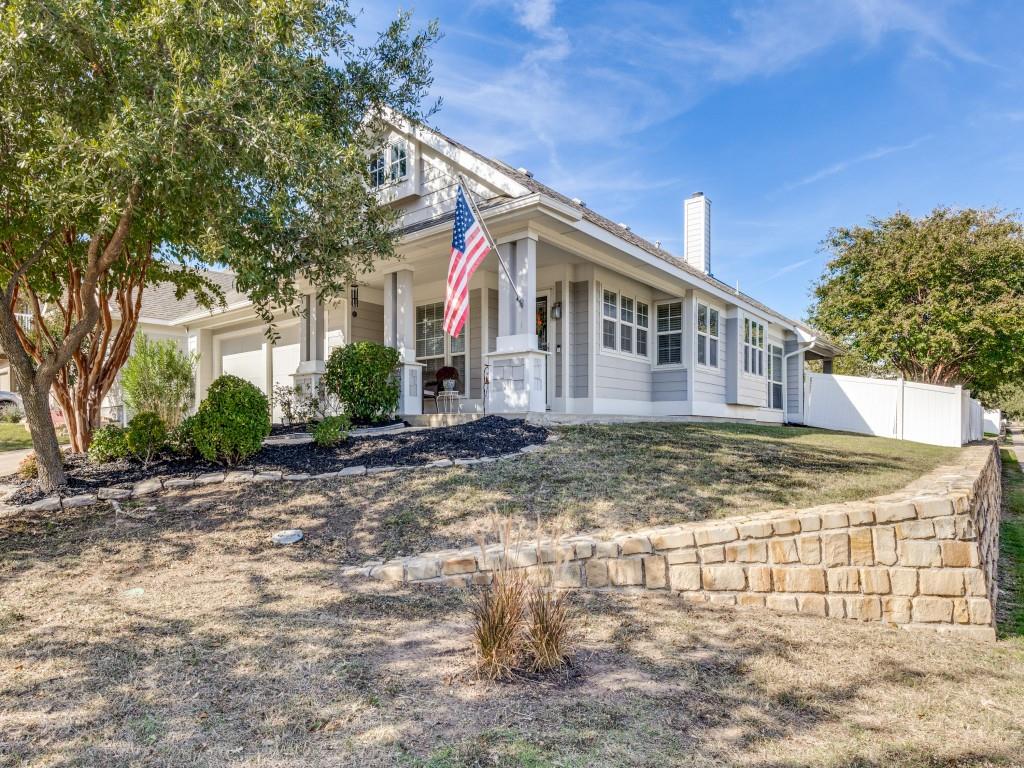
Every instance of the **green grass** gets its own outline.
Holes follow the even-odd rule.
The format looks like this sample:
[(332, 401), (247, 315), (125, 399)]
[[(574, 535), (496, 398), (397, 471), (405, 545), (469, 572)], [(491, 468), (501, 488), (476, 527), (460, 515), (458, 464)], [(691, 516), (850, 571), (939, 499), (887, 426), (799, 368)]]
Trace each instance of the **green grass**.
[[(0, 452), (33, 448), (32, 440), (29, 432), (22, 423), (0, 423)], [(60, 429), (58, 433), (58, 439), (61, 444), (66, 444), (68, 440), (66, 430)]]
[(1024, 473), (1012, 452), (1004, 449), (1002, 453), (1004, 493), (1004, 516), (1001, 527), (1000, 540), (1002, 579), (1007, 589), (1001, 599), (1004, 609), (1000, 618), (1000, 633), (1005, 636), (1024, 636)]
[(32, 447), (31, 434), (25, 429), (24, 424), (0, 423), (0, 452), (30, 448)]

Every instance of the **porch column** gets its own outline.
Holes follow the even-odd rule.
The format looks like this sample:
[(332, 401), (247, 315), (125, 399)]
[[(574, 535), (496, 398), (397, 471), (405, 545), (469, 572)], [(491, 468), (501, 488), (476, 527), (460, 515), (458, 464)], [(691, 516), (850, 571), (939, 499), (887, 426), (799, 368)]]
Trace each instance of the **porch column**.
[(325, 313), (323, 304), (318, 293), (308, 293), (303, 298), (303, 310), (300, 320), (299, 344), (300, 352), (300, 361), (297, 369), (292, 375), (295, 386), (309, 392), (316, 392), (320, 378), (324, 372)]
[(385, 344), (397, 350), (399, 354), (399, 382), (400, 388), (399, 413), (403, 415), (417, 415), (422, 413), (422, 398), (423, 394), (422, 371), (425, 366), (416, 361), (415, 336), (415, 307), (413, 297), (413, 281), (414, 273), (410, 270), (400, 270), (385, 276), (384, 305), (384, 332)]
[(193, 329), (187, 331), (187, 353), (198, 355), (198, 361), (195, 369), (194, 380), (194, 401), (190, 412), (194, 412), (204, 397), (213, 378), (213, 334), (211, 329)]
[[(530, 236), (499, 245), (498, 249), (507, 266), (512, 279), (499, 269), (498, 333), (495, 352), (488, 354), (489, 378), (487, 397), (487, 411), (494, 413), (517, 413), (528, 412), (543, 413), (546, 409), (546, 354), (538, 350), (536, 320), (537, 270), (536, 256), (537, 242), (535, 237)], [(516, 289), (522, 298), (522, 304), (517, 300)]]

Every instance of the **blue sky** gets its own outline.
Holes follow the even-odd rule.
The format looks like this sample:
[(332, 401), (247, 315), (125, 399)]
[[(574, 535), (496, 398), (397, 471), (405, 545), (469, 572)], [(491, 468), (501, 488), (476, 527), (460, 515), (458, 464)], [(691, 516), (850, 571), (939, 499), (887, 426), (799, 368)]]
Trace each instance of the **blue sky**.
[(414, 4), (380, 0), (362, 10), (359, 37), (380, 29), (398, 9), (412, 10), (418, 24), (437, 17), (444, 37), (435, 50), (435, 94), (445, 102), (431, 122), (481, 152), (533, 171), (536, 177), (678, 254), (682, 252), (682, 200), (699, 189), (712, 199), (712, 267), (715, 275), (796, 318), (805, 316), (810, 288), (826, 259), (817, 247), (831, 226), (858, 224), (901, 208), (919, 216), (938, 205), (1024, 208), (1024, 3), (885, 0), (781, 0), (777, 2), (595, 2), (559, 0), (423, 0)]

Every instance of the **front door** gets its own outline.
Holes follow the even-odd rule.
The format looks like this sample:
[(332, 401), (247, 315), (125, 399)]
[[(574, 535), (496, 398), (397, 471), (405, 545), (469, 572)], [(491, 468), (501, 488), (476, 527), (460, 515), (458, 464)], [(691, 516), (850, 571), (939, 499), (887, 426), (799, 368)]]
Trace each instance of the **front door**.
[(546, 406), (550, 408), (554, 383), (553, 362), (550, 339), (554, 331), (549, 323), (550, 311), (550, 290), (538, 291), (536, 302), (536, 323), (538, 342), (538, 349), (543, 352), (547, 352), (546, 359)]
[(769, 344), (768, 349), (768, 400), (770, 408), (783, 410), (783, 349), (777, 345)]

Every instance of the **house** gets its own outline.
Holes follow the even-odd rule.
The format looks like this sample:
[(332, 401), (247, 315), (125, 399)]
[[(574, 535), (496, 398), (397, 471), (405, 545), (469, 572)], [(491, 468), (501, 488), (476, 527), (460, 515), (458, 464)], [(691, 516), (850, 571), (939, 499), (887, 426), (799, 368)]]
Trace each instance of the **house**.
[[(401, 355), (401, 412), (409, 416), (424, 412), (423, 388), (443, 365), (457, 368), (462, 413), (543, 413), (713, 417), (770, 422), (802, 421), (804, 362), (817, 358), (829, 363), (841, 350), (810, 328), (735, 290), (711, 275), (711, 201), (699, 192), (683, 201), (684, 255), (680, 258), (541, 183), (527, 171), (484, 156), (425, 126), (395, 123), (384, 152), (372, 160), (371, 175), (383, 198), (400, 211), (399, 261), (380, 262), (347, 296), (330, 304), (320, 300), (314, 286), (303, 285), (305, 317), (281, 316), (278, 341), (270, 343), (246, 296), (229, 291), (226, 307), (214, 313), (152, 293), (144, 300), (142, 330), (178, 338), (183, 347), (201, 354), (196, 386), (201, 396), (214, 378), (226, 372), (246, 378), (270, 394), (276, 385), (315, 383), (332, 348), (366, 339), (394, 346)], [(507, 276), (492, 252), (471, 279), (468, 320), (460, 338), (449, 337), (442, 331), (443, 303), (450, 252), (454, 197), (461, 175), (510, 271)]]

